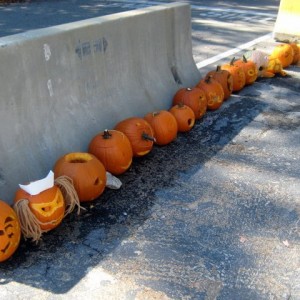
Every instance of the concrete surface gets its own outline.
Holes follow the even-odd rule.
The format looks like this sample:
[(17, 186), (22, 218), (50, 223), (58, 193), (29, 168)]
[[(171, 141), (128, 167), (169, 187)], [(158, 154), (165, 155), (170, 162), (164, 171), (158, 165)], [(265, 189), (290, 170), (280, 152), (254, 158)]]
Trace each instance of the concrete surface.
[(0, 179), (0, 198), (11, 204), (19, 183), (24, 183), (42, 178), (50, 171), (58, 158), (68, 152), (87, 151), (88, 145), (93, 136), (107, 128), (113, 128), (116, 123), (125, 118), (133, 116), (143, 116), (148, 112), (169, 107), (174, 93), (182, 86), (194, 86), (200, 78), (200, 74), (195, 65), (192, 54), (190, 12), (189, 4), (178, 3), (152, 7), (40, 29), (0, 38), (0, 63), (1, 67), (0, 100), (1, 137), (0, 152), (1, 162)]
[[(60, 227), (44, 236), (40, 244), (35, 245), (28, 241), (22, 243), (12, 259), (0, 265), (0, 299), (136, 299), (216, 299), (220, 300), (249, 299), (300, 299), (300, 205), (300, 168), (299, 157), (300, 135), (300, 72), (298, 67), (289, 67), (287, 78), (260, 79), (233, 96), (217, 111), (207, 113), (189, 133), (179, 134), (176, 141), (165, 147), (155, 147), (148, 156), (135, 160), (130, 170), (120, 177), (123, 183), (121, 190), (106, 190), (99, 199), (84, 206), (88, 209), (78, 217), (74, 214), (65, 219)], [(275, 44), (271, 40), (256, 47), (267, 50)]]

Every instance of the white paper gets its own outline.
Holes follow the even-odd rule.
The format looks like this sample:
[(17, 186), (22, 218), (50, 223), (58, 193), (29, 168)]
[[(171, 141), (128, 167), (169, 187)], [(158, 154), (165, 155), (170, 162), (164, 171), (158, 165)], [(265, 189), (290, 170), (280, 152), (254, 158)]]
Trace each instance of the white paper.
[(20, 188), (24, 190), (26, 192), (31, 195), (36, 195), (42, 192), (43, 191), (53, 187), (54, 185), (54, 174), (50, 169), (50, 171), (46, 177), (42, 179), (32, 182), (31, 182), (27, 185), (23, 185), (19, 184)]

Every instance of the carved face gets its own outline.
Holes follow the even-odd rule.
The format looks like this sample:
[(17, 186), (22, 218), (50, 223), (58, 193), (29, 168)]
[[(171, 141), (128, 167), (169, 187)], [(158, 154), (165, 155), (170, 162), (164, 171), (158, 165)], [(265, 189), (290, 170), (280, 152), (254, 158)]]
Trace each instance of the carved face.
[(22, 199), (27, 199), (29, 202), (29, 207), (32, 212), (41, 223), (40, 225), (41, 229), (47, 231), (52, 229), (58, 226), (61, 222), (64, 216), (65, 210), (65, 205), (64, 201), (63, 196), (60, 190), (57, 186), (53, 186), (53, 187), (42, 192), (36, 195), (30, 195), (21, 189), (16, 192), (15, 202)]
[(7, 260), (11, 255), (15, 252), (19, 245), (21, 234), (19, 222), (16, 214), (10, 206), (4, 202), (0, 200), (0, 262)]

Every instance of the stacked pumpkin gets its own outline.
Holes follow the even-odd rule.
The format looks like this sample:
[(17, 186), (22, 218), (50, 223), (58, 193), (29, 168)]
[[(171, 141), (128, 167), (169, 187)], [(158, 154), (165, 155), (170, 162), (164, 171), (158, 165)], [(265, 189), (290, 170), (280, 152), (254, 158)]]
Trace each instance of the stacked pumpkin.
[(174, 95), (170, 109), (147, 113), (143, 118), (137, 117), (131, 117), (121, 121), (113, 129), (100, 132), (91, 140), (86, 153), (79, 152), (69, 153), (58, 159), (54, 166), (54, 185), (36, 194), (30, 194), (21, 188), (17, 190), (13, 209), (0, 199), (0, 262), (7, 260), (16, 250), (20, 242), (21, 232), (25, 238), (30, 238), (34, 241), (38, 242), (43, 233), (51, 230), (60, 225), (64, 217), (70, 213), (77, 207), (77, 214), (83, 208), (80, 203), (95, 200), (104, 192), (107, 181), (107, 175), (110, 173), (117, 176), (122, 174), (130, 168), (134, 157), (142, 157), (150, 152), (154, 145), (165, 146), (176, 139), (178, 132), (186, 132), (192, 129), (196, 121), (202, 118), (208, 110), (218, 110), (224, 101), (228, 100), (233, 92), (238, 92), (246, 86), (254, 83), (258, 76), (273, 77), (277, 72), (284, 76), (287, 74), (282, 70), (292, 64), (299, 64), (300, 45), (293, 44), (281, 44), (275, 47), (270, 56), (258, 51), (253, 51), (249, 59), (244, 56), (238, 60), (232, 59), (229, 63), (219, 66), (205, 75), (194, 88), (180, 88)]

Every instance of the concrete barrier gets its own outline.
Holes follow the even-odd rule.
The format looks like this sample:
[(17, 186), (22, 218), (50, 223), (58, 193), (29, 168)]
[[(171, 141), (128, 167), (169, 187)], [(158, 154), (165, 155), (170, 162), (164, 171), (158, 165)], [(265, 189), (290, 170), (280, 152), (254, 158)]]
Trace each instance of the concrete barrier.
[(292, 42), (300, 42), (300, 0), (281, 0), (277, 17), (273, 33), (274, 38), (279, 41)]
[(0, 151), (1, 164), (0, 175), (0, 198), (11, 204), (17, 185), (45, 177), (59, 157), (67, 152), (80, 151), (87, 151), (88, 143), (93, 136), (106, 128), (112, 128), (118, 121), (131, 116), (141, 116), (150, 111), (169, 108), (172, 98), (176, 90), (184, 86), (193, 86), (201, 78), (192, 56), (190, 17), (190, 8), (187, 4), (179, 3), (153, 7), (81, 21), (5, 37), (0, 39), (0, 63), (1, 67), (0, 98), (0, 134), (1, 138)]

